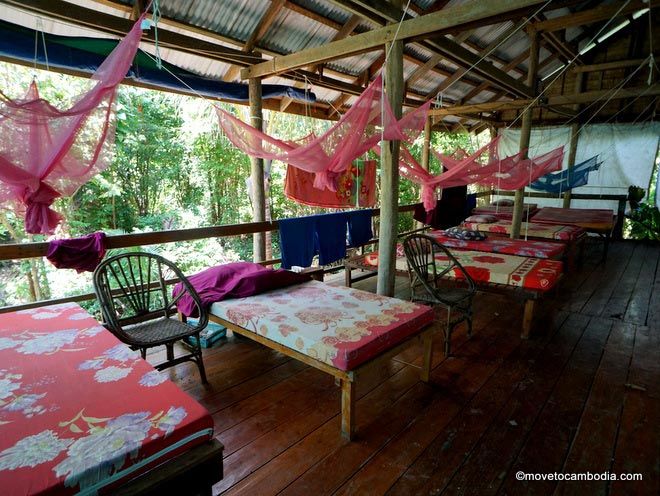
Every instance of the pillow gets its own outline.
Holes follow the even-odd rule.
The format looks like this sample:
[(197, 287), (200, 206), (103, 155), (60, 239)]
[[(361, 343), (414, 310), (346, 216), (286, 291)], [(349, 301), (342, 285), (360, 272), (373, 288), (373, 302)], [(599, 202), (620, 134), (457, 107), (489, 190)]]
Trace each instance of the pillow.
[(514, 205), (514, 201), (509, 199), (502, 199), (492, 202), (492, 205), (499, 206), (512, 206)]
[(478, 231), (460, 227), (452, 227), (444, 231), (445, 235), (452, 238), (469, 241), (480, 241), (486, 239), (486, 235)]
[(477, 214), (469, 217), (465, 219), (465, 222), (482, 223), (493, 223), (499, 220), (497, 216), (488, 214)]

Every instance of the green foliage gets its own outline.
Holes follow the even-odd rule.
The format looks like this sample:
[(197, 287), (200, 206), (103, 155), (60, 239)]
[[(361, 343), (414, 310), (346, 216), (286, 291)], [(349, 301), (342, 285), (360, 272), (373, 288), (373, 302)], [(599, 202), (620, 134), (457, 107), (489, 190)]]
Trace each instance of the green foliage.
[(660, 241), (660, 211), (653, 205), (646, 203), (640, 203), (638, 208), (632, 211), (629, 217), (630, 223), (630, 236), (635, 239), (644, 240)]
[(116, 154), (113, 166), (113, 171), (121, 189), (133, 204), (139, 216), (146, 216), (154, 214), (164, 198), (169, 193), (186, 190), (188, 185), (182, 179), (185, 175), (185, 147), (179, 138), (183, 122), (176, 103), (175, 97), (161, 93), (131, 88), (124, 88), (118, 99), (116, 141)]

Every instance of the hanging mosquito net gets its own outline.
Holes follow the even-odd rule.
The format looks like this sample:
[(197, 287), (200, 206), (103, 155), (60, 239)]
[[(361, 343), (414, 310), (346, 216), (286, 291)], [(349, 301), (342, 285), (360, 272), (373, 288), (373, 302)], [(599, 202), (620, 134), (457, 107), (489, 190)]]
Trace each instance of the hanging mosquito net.
[(539, 178), (528, 186), (533, 189), (551, 193), (559, 194), (577, 187), (583, 186), (588, 183), (589, 172), (598, 170), (602, 162), (598, 162), (598, 156), (596, 155), (568, 169), (553, 173), (547, 174)]
[(231, 142), (238, 148), (250, 156), (281, 161), (301, 169), (315, 174), (314, 188), (336, 191), (335, 178), (355, 160), (371, 149), (383, 139), (410, 142), (414, 140), (424, 128), (430, 101), (406, 114), (402, 119), (397, 120), (383, 92), (382, 83), (382, 75), (379, 75), (365, 90), (338, 122), (321, 136), (310, 135), (299, 141), (286, 141), (272, 137), (243, 122), (224, 110), (217, 108), (220, 125)]
[(62, 216), (51, 208), (53, 201), (60, 196), (70, 196), (83, 184), (108, 165), (114, 134), (114, 104), (117, 87), (126, 75), (137, 50), (141, 35), (142, 16), (130, 31), (92, 76), (93, 88), (78, 97), (69, 109), (61, 110), (40, 97), (36, 82), (32, 82), (24, 98), (12, 99), (0, 92), (0, 205), (11, 205), (25, 216), (25, 228), (28, 233), (53, 233)]

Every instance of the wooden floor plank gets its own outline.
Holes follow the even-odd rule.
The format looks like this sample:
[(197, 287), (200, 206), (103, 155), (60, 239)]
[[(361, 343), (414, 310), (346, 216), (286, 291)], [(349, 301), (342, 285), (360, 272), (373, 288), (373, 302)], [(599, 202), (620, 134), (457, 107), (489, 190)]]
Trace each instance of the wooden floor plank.
[[(330, 377), (250, 341), (241, 341), (230, 335), (223, 345), (203, 351), (210, 385), (202, 387), (195, 364), (184, 363), (164, 372), (213, 413), (217, 437), (226, 443), (225, 479), (214, 487), (214, 494), (277, 495), (372, 494), (376, 495), (471, 494), (660, 494), (660, 465), (660, 336), (657, 322), (660, 317), (660, 246), (628, 242), (613, 242), (607, 263), (602, 264), (599, 250), (588, 251), (592, 258), (565, 276), (557, 291), (545, 296), (537, 312), (536, 331), (528, 342), (518, 338), (522, 307), (517, 301), (502, 296), (479, 294), (475, 300), (475, 334), (469, 340), (462, 325), (453, 336), (453, 357), (443, 357), (440, 332), (434, 336), (434, 366), (430, 386), (419, 381), (420, 348), (412, 347), (358, 381), (357, 439), (350, 443), (339, 437), (339, 389)], [(526, 485), (513, 479), (517, 468), (537, 472), (640, 472), (644, 481), (547, 484), (534, 482)], [(408, 298), (407, 279), (397, 277), (396, 296)], [(375, 277), (355, 284), (360, 290), (375, 291)], [(150, 351), (148, 361), (155, 363), (164, 357), (162, 350)], [(327, 278), (331, 284), (343, 285), (343, 272)]]
[(624, 321), (646, 326), (652, 291), (658, 266), (658, 257), (653, 257), (655, 250), (647, 246), (644, 255), (643, 264), (624, 317)]
[(612, 472), (616, 474), (626, 473), (631, 474), (641, 474), (643, 481), (615, 481), (610, 484), (610, 495), (643, 495), (660, 494), (660, 436), (658, 426), (660, 415), (660, 339), (660, 326), (653, 327), (638, 327), (635, 338), (635, 344), (624, 396), (623, 409), (615, 451)]
[(518, 385), (506, 406), (494, 419), (485, 435), (470, 453), (447, 486), (444, 492), (450, 494), (461, 492), (478, 495), (492, 494), (497, 491), (507, 471), (516, 458), (521, 447), (536, 418), (550, 395), (564, 367), (572, 355), (576, 345), (589, 325), (590, 318), (577, 314), (571, 314), (549, 348), (531, 368), (529, 373)]
[(602, 316), (618, 319), (624, 318), (634, 290), (638, 280), (649, 250), (648, 245), (641, 244), (637, 244), (632, 258), (624, 274), (608, 302), (606, 310)]
[(594, 318), (590, 323), (567, 365), (564, 369), (544, 407), (535, 422), (515, 462), (509, 472), (500, 490), (500, 494), (524, 495), (550, 494), (556, 485), (555, 481), (517, 481), (515, 474), (519, 471), (526, 473), (548, 473), (561, 472), (584, 410), (612, 325), (610, 320)]
[[(350, 476), (354, 482), (358, 477), (353, 476), (362, 466), (379, 466), (378, 454), (385, 452), (398, 452), (397, 443), (407, 446), (414, 444), (403, 433), (411, 430), (411, 426), (418, 425), (425, 431), (425, 436), (430, 436), (433, 431), (433, 425), (441, 425), (442, 420), (450, 418), (457, 413), (462, 402), (466, 401), (474, 392), (501, 363), (500, 359), (489, 354), (489, 350), (497, 349), (504, 353), (507, 344), (513, 349), (520, 340), (516, 335), (511, 337), (492, 332), (492, 326), (486, 326), (483, 332), (477, 334), (468, 342), (455, 352), (453, 356), (434, 369), (432, 375), (432, 389), (425, 392), (433, 400), (423, 408), (412, 408), (396, 412), (395, 417), (404, 416), (405, 422), (393, 421), (392, 416), (383, 416), (365, 430), (362, 437), (365, 441), (342, 446), (304, 474), (282, 493), (288, 495), (329, 494), (335, 492)], [(364, 492), (361, 487), (342, 488), (342, 490), (358, 494)], [(379, 492), (378, 487), (367, 482), (369, 491)], [(385, 468), (389, 478), (395, 473)], [(383, 483), (383, 478), (379, 477), (379, 483)], [(401, 431), (397, 438), (392, 438)], [(504, 339), (509, 343), (501, 343)]]
[(554, 323), (548, 322), (548, 328), (543, 339), (523, 340), (518, 347), (508, 358), (503, 365), (477, 393), (440, 435), (433, 440), (424, 452), (406, 471), (388, 491), (388, 495), (430, 494), (439, 492), (446, 485), (462, 462), (466, 453), (469, 453), (491, 423), (493, 418), (503, 407), (519, 383), (524, 377), (530, 366), (548, 344), (550, 340), (561, 327), (567, 314), (556, 314)]
[[(612, 328), (601, 363), (596, 375), (590, 395), (581, 418), (580, 424), (561, 472), (566, 473), (602, 473), (610, 470), (620, 421), (624, 394), (633, 348), (636, 326), (631, 324), (616, 322)], [(597, 495), (606, 494), (609, 484), (604, 480), (597, 481), (558, 482), (554, 495), (572, 495), (579, 496), (584, 494)]]
[(603, 316), (607, 309), (607, 304), (613, 293), (617, 291), (618, 286), (623, 275), (624, 275), (633, 256), (635, 246), (631, 244), (620, 244), (614, 255), (605, 266), (600, 266), (606, 273), (600, 272), (597, 277), (600, 279), (600, 284), (596, 286), (580, 312), (587, 315), (596, 316)]
[(574, 312), (581, 312), (590, 299), (603, 288), (604, 281), (612, 279), (618, 267), (622, 265), (627, 266), (632, 255), (636, 249), (636, 245), (627, 246), (624, 244), (617, 244), (613, 249), (612, 257), (605, 263), (594, 264), (593, 259), (589, 263), (585, 264), (583, 271), (589, 274), (585, 281), (571, 293), (566, 305), (562, 308)]

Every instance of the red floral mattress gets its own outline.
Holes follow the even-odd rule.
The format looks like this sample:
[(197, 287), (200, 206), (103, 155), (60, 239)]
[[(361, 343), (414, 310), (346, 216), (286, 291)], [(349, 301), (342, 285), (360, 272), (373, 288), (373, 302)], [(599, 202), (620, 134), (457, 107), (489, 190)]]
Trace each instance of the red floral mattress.
[(597, 231), (608, 232), (612, 230), (615, 222), (614, 210), (608, 209), (586, 209), (566, 208), (544, 207), (534, 215), (532, 220), (537, 223), (576, 225), (586, 230), (593, 230)]
[[(533, 223), (521, 222), (521, 237), (526, 235), (529, 237), (555, 240), (562, 241), (574, 241), (585, 235), (584, 229), (573, 225), (557, 225), (538, 223)], [(512, 226), (511, 221), (503, 220), (492, 223), (479, 223), (463, 222), (461, 225), (470, 229), (477, 230), (483, 232), (510, 235)]]
[(76, 304), (65, 304), (0, 315), (0, 493), (10, 495), (93, 494), (116, 481), (126, 480), (212, 437), (213, 421), (206, 410), (107, 331)]
[(445, 235), (443, 230), (435, 230), (428, 233), (429, 236), (434, 238), (447, 247), (465, 250), (471, 250), (492, 253), (497, 253), (529, 257), (533, 257), (547, 259), (561, 259), (566, 248), (566, 244), (550, 241), (539, 241), (519, 239), (512, 239), (501, 237), (490, 237), (482, 241), (456, 239)]
[(434, 313), (432, 308), (402, 300), (344, 287), (335, 287), (315, 281), (276, 290), (245, 298), (226, 300), (212, 304), (210, 312), (214, 315), (296, 351), (346, 371), (351, 370), (416, 333), (433, 321)]
[[(476, 207), (472, 210), (472, 215), (493, 215), (502, 220), (512, 220), (514, 206), (502, 206), (488, 205), (490, 206)], [(537, 204), (525, 204), (523, 208), (523, 219), (526, 219), (528, 216), (531, 217), (539, 210)]]
[[(491, 254), (475, 251), (462, 251), (458, 250), (451, 252), (477, 283), (493, 283), (543, 292), (549, 290), (555, 286), (562, 275), (564, 264), (560, 261), (500, 254)], [(365, 266), (373, 266), (375, 271), (378, 263), (378, 252), (373, 252), (363, 257)], [(408, 269), (406, 257), (396, 257), (396, 270), (400, 273), (407, 273)], [(449, 259), (443, 256), (437, 256), (437, 269), (442, 270), (443, 262)], [(463, 278), (461, 271), (454, 271), (453, 277), (457, 279)]]

